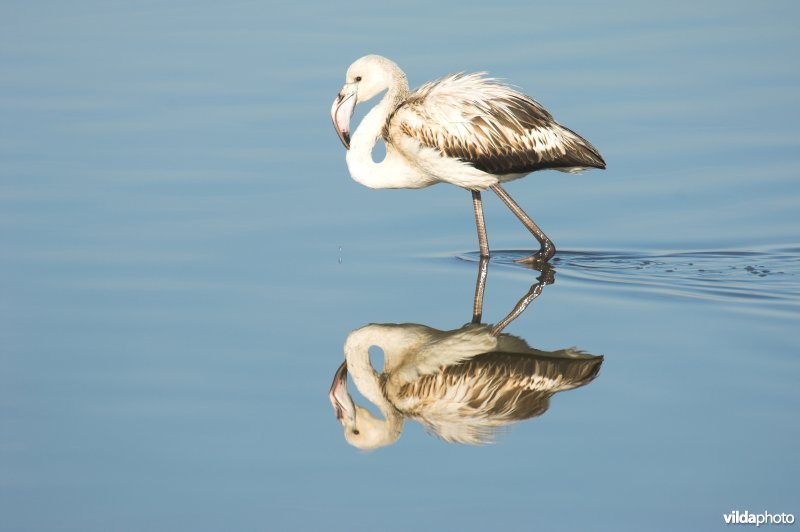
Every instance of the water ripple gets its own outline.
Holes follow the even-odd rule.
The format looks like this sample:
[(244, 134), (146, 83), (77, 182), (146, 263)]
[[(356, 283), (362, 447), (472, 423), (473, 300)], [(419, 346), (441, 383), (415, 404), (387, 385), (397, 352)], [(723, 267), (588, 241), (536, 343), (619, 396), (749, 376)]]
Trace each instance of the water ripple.
[[(800, 245), (754, 250), (712, 250), (659, 252), (559, 251), (551, 262), (560, 279), (567, 278), (595, 284), (610, 284), (646, 292), (715, 300), (761, 301), (776, 304), (788, 310), (800, 311)], [(494, 252), (490, 262), (520, 268), (527, 268), (513, 261), (527, 255), (529, 251), (506, 250)], [(479, 257), (476, 251), (457, 256), (460, 260), (477, 261)]]

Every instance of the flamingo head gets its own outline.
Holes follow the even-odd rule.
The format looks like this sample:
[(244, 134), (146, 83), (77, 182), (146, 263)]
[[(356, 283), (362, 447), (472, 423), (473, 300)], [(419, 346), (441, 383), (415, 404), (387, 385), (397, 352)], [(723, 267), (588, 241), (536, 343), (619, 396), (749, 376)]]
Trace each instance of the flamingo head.
[(331, 110), (331, 115), (336, 132), (347, 150), (350, 146), (350, 122), (357, 104), (367, 101), (374, 97), (391, 86), (399, 76), (405, 80), (405, 76), (395, 63), (381, 56), (375, 55), (367, 55), (357, 60), (348, 68), (344, 85), (334, 101)]
[(336, 417), (343, 427), (346, 441), (350, 444), (362, 450), (370, 450), (385, 446), (395, 442), (399, 438), (402, 427), (402, 419), (392, 413), (392, 420), (383, 420), (376, 417), (367, 409), (355, 404), (347, 389), (347, 363), (345, 362), (337, 369), (329, 395)]

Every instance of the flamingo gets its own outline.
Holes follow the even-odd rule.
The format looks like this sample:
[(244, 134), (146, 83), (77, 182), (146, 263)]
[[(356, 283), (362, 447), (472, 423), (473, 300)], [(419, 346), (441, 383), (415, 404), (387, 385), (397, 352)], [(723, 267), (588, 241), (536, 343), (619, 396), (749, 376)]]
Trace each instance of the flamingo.
[[(458, 330), (444, 331), (418, 324), (403, 324), (371, 324), (351, 332), (345, 343), (345, 361), (337, 370), (329, 395), (336, 415), (343, 427), (346, 441), (356, 447), (367, 450), (392, 444), (399, 438), (406, 418), (417, 420), (431, 432), (447, 442), (471, 444), (490, 443), (497, 430), (511, 423), (541, 415), (548, 409), (550, 397), (557, 392), (576, 388), (589, 383), (597, 376), (604, 357), (587, 354), (572, 348), (549, 352), (530, 347), (523, 339), (507, 334), (493, 335), (490, 325), (468, 324)], [(348, 371), (361, 394), (380, 410), (383, 419), (376, 417), (367, 409), (354, 403), (346, 388)], [(384, 367), (379, 374), (371, 365), (368, 350), (375, 344), (384, 351)]]
[[(604, 357), (587, 354), (573, 348), (549, 352), (530, 347), (524, 339), (501, 332), (528, 307), (555, 278), (551, 267), (544, 263), (541, 275), (510, 313), (495, 326), (481, 323), (482, 310), (489, 258), (481, 258), (473, 305), (472, 322), (458, 329), (445, 331), (419, 324), (369, 324), (350, 333), (344, 347), (345, 359), (336, 372), (329, 395), (336, 416), (343, 428), (346, 441), (356, 447), (368, 450), (392, 444), (400, 437), (405, 418), (416, 419), (432, 433), (449, 442), (481, 444), (490, 442), (497, 430), (511, 423), (541, 415), (548, 409), (550, 397), (557, 392), (589, 384), (598, 374)], [(360, 393), (380, 410), (383, 419), (376, 418), (368, 409), (354, 403), (347, 389), (348, 371)], [(384, 351), (384, 367), (378, 373), (370, 362), (369, 348), (375, 344)]]
[[(348, 68), (344, 85), (332, 105), (331, 116), (338, 135), (347, 150), (346, 163), (354, 181), (371, 188), (422, 188), (438, 183), (449, 183), (471, 191), (481, 257), (489, 257), (489, 246), (484, 219), (481, 192), (489, 188), (499, 197), (539, 242), (539, 251), (517, 261), (522, 263), (539, 264), (548, 261), (556, 252), (555, 245), (503, 188), (502, 184), (522, 177), (534, 171), (549, 169), (574, 173), (590, 168), (605, 169), (605, 162), (598, 150), (575, 132), (557, 123), (549, 112), (533, 99), (482, 73), (451, 75), (425, 84), (410, 93), (405, 73), (393, 61), (378, 55), (367, 55), (357, 60)], [(368, 101), (386, 89), (386, 94), (365, 116), (351, 137), (350, 124), (356, 105)], [(371, 155), (379, 138), (385, 141), (386, 155), (382, 162), (374, 162)]]

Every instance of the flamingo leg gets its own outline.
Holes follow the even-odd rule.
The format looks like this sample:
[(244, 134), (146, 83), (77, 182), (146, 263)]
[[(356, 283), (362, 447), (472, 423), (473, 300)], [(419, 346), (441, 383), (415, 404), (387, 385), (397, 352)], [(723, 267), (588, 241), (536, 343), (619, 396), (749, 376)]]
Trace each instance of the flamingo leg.
[(473, 304), (473, 314), (472, 323), (477, 324), (481, 323), (483, 303), (488, 270), (489, 258), (482, 256), (480, 259), (479, 269), (478, 273)]
[(481, 257), (489, 257), (489, 250), (488, 241), (485, 224), (481, 196), (481, 192), (473, 190), (472, 193), (473, 205), (474, 209), (479, 242), (480, 254)]
[(522, 223), (534, 236), (540, 244), (540, 250), (531, 256), (516, 260), (515, 262), (531, 264), (537, 264), (546, 262), (557, 252), (554, 244), (537, 225), (508, 194), (498, 183), (490, 187)]
[(546, 285), (554, 283), (555, 277), (555, 272), (551, 265), (545, 263), (538, 267), (542, 273), (538, 278), (538, 282), (531, 286), (529, 290), (518, 302), (512, 311), (492, 329), (491, 335), (498, 336), (502, 331), (508, 325), (524, 312), (528, 305), (540, 295)]

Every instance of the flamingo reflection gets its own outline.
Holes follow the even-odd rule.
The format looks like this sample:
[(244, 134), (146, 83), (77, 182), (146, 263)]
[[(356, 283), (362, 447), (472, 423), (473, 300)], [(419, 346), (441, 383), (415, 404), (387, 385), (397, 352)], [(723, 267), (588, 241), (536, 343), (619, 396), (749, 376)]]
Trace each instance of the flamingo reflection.
[[(345, 361), (337, 370), (330, 392), (330, 399), (348, 442), (361, 449), (374, 449), (394, 443), (400, 436), (406, 418), (417, 420), (431, 433), (448, 442), (468, 444), (484, 444), (492, 441), (498, 430), (512, 423), (541, 415), (548, 409), (550, 398), (555, 393), (586, 385), (598, 375), (604, 357), (587, 354), (574, 348), (546, 351), (534, 348), (521, 338), (502, 332), (554, 279), (552, 268), (546, 266), (538, 280), (505, 318), (495, 326), (480, 323), (488, 260), (482, 260), (477, 283), (472, 322), (458, 329), (445, 331), (418, 324), (371, 324), (353, 331), (344, 343)], [(347, 390), (348, 373), (361, 394), (378, 408), (384, 419), (374, 416), (371, 411), (355, 403)], [(373, 345), (382, 348), (385, 364), (379, 373), (370, 362), (369, 350)]]

